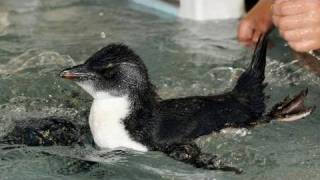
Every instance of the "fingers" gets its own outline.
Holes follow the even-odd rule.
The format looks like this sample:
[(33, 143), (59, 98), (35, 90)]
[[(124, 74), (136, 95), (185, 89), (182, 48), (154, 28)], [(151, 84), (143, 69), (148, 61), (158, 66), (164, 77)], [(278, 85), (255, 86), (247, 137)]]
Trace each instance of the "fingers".
[[(320, 26), (320, 13), (308, 13), (306, 14), (301, 14), (290, 16), (273, 16), (273, 21), (275, 25), (276, 26), (278, 27), (280, 31), (292, 30), (297, 29), (301, 29), (307, 27), (313, 26), (319, 24)], [(314, 17), (309, 17), (312, 16)]]
[(320, 0), (275, 0), (272, 9), (272, 20), (274, 24), (278, 28), (281, 35), (288, 43), (293, 49), (300, 52), (304, 52), (316, 49), (320, 49)]
[(246, 17), (243, 18), (240, 22), (238, 28), (237, 36), (239, 41), (245, 45), (248, 46), (254, 46), (254, 45), (258, 40), (261, 35), (266, 32), (272, 26), (271, 11), (272, 0), (261, 0), (255, 5), (253, 9), (250, 10)]
[(238, 27), (238, 33), (237, 31), (238, 39), (239, 41), (243, 43), (246, 43), (252, 40), (254, 31), (253, 23), (249, 21), (246, 19), (245, 19), (241, 21)]
[(318, 49), (319, 49), (320, 45), (319, 41), (315, 40), (302, 40), (304, 41), (293, 42), (289, 42), (290, 47), (291, 47), (298, 52), (307, 52), (311, 50)]
[(252, 22), (243, 21), (242, 23), (241, 21), (238, 27), (238, 40), (243, 44), (248, 47), (253, 47), (258, 41), (261, 35), (268, 31), (268, 27), (266, 26), (259, 26), (259, 24), (255, 24), (252, 20)]
[(254, 33), (252, 40), (252, 41), (255, 45), (258, 41), (260, 37), (264, 32), (263, 32), (256, 30)]
[(291, 30), (281, 31), (281, 30), (279, 31), (282, 37), (288, 41), (291, 42), (295, 42), (299, 41), (310, 40), (315, 39), (320, 37), (320, 28), (318, 27), (314, 27), (316, 28), (306, 28)]
[(318, 5), (317, 0), (293, 0), (289, 1), (287, 0), (285, 1), (275, 1), (275, 2), (272, 7), (272, 11), (273, 15), (281, 16), (285, 16), (292, 15), (302, 14), (316, 8)]
[(253, 22), (243, 21), (239, 23), (238, 30), (238, 40), (243, 44), (248, 47), (252, 47), (253, 46), (257, 43), (259, 38), (264, 32), (261, 31), (266, 31), (253, 26), (254, 24)]

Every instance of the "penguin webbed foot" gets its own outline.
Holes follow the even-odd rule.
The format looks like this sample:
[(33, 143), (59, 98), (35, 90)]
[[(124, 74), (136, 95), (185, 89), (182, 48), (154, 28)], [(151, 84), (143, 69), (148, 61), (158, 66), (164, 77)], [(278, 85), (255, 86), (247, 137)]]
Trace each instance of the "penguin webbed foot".
[(315, 107), (306, 107), (304, 104), (304, 100), (308, 93), (308, 89), (305, 89), (298, 94), (293, 97), (294, 98), (287, 97), (281, 102), (274, 105), (270, 112), (266, 115), (271, 119), (275, 119), (279, 121), (288, 122), (295, 121), (306, 117), (312, 113), (314, 111)]
[(185, 143), (183, 144), (175, 144), (171, 145), (166, 148), (165, 153), (170, 157), (176, 160), (184, 162), (188, 164), (190, 164), (197, 168), (212, 170), (230, 171), (240, 175), (243, 171), (241, 169), (227, 165), (219, 158), (215, 155), (201, 152), (200, 148), (194, 143)]

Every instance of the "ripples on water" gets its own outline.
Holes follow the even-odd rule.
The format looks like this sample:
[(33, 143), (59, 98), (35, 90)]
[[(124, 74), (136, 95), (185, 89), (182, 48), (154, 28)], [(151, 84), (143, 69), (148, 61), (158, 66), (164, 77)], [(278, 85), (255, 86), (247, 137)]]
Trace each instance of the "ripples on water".
[[(212, 94), (230, 90), (251, 59), (251, 53), (240, 46), (235, 39), (236, 21), (228, 21), (201, 23), (180, 20), (158, 13), (151, 14), (141, 7), (125, 1), (79, 0), (66, 1), (60, 0), (31, 0), (27, 2), (20, 0), (1, 0), (0, 13), (0, 137), (10, 131), (16, 121), (51, 116), (57, 116), (69, 119), (75, 123), (85, 123), (90, 105), (90, 97), (73, 84), (56, 77), (61, 69), (84, 61), (92, 53), (111, 42), (123, 42), (133, 48), (144, 60), (148, 67), (150, 75), (160, 94), (164, 98)], [(317, 112), (305, 120), (288, 124), (276, 122), (253, 129), (228, 130), (226, 133), (209, 135), (196, 141), (205, 151), (218, 154), (235, 165), (244, 169), (246, 173), (240, 176), (229, 173), (196, 169), (166, 157), (158, 152), (141, 153), (121, 150), (116, 152), (100, 151), (89, 145), (82, 147), (32, 147), (0, 145), (0, 179), (150, 179), (316, 179), (320, 179), (320, 152), (319, 113)], [(274, 47), (270, 50), (266, 72), (266, 79), (269, 83), (266, 92), (271, 96), (267, 103), (269, 107), (287, 95), (309, 86), (310, 94), (307, 104), (319, 105), (319, 78), (300, 67), (290, 51), (273, 35)], [(88, 162), (99, 162), (97, 165)]]

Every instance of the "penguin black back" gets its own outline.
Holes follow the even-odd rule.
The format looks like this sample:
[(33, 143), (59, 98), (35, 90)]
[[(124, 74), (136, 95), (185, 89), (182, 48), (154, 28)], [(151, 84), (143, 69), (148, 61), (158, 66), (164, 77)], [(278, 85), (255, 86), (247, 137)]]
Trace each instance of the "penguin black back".
[(264, 38), (259, 41), (254, 53), (250, 66), (240, 77), (236, 84), (235, 88), (230, 92), (219, 95), (211, 96), (198, 96), (166, 100), (161, 102), (160, 109), (163, 119), (160, 130), (159, 135), (164, 142), (177, 141), (182, 142), (188, 139), (193, 139), (203, 135), (209, 134), (213, 131), (219, 132), (222, 129), (228, 127), (248, 127), (253, 122), (254, 122), (260, 119), (265, 111), (265, 96), (263, 91), (265, 86), (263, 83), (264, 79), (264, 71), (266, 59), (267, 38)]

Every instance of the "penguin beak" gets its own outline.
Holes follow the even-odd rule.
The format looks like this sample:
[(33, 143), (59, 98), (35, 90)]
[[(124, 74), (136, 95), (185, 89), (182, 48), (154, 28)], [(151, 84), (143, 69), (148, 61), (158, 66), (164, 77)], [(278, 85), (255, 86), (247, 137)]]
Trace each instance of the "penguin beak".
[(92, 75), (86, 68), (83, 64), (81, 65), (73, 66), (73, 67), (65, 69), (64, 70), (60, 72), (60, 77), (71, 80), (82, 79), (86, 79)]

